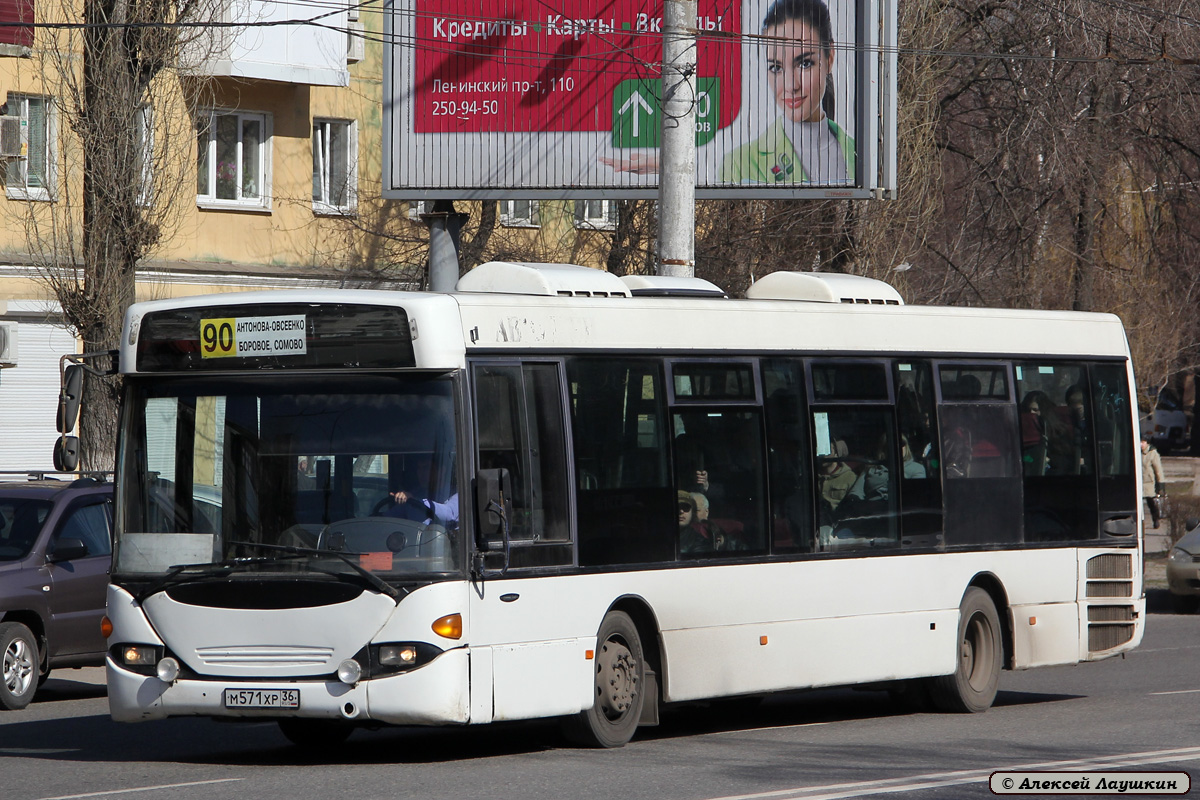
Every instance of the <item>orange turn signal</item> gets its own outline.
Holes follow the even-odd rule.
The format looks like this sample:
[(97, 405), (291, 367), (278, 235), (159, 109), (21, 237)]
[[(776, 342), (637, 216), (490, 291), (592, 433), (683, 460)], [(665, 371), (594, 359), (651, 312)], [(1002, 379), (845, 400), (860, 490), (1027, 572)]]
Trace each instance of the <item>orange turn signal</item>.
[(442, 637), (452, 639), (460, 639), (462, 635), (462, 619), (461, 614), (455, 613), (438, 619), (432, 625), (433, 632)]
[(101, 630), (102, 636), (106, 639), (112, 635), (113, 631), (113, 625), (111, 621), (107, 616), (103, 616), (101, 622)]

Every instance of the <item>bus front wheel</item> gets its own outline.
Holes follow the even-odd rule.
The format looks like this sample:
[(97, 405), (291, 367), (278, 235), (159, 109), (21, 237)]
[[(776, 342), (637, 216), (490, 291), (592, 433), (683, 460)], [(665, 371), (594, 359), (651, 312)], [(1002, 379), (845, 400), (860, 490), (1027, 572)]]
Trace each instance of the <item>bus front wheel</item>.
[(930, 683), (930, 693), (936, 707), (941, 711), (976, 713), (986, 711), (992, 704), (996, 696), (1002, 664), (1003, 645), (999, 618), (995, 605), (987, 592), (977, 587), (970, 587), (961, 602), (958, 632), (958, 649), (955, 673), (935, 678)]
[(628, 615), (620, 611), (611, 611), (604, 619), (599, 630), (594, 661), (594, 701), (592, 707), (564, 720), (564, 732), (572, 742), (589, 746), (610, 748), (623, 746), (631, 739), (639, 723), (644, 702), (645, 668), (644, 652), (636, 626)]

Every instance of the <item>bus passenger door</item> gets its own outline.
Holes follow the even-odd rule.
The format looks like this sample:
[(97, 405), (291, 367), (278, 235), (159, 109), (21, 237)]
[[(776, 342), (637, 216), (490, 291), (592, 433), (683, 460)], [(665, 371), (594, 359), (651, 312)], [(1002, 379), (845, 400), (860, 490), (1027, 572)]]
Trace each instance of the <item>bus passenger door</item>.
[(576, 712), (591, 704), (591, 665), (584, 653), (594, 646), (595, 630), (581, 631), (564, 609), (562, 579), (544, 574), (549, 569), (574, 565), (569, 509), (568, 472), (561, 365), (555, 362), (524, 363), (488, 360), (474, 363), (472, 371), (475, 418), (475, 469), (507, 469), (511, 480), (511, 513), (508, 549), (489, 548), (485, 566), (489, 574), (472, 594), (471, 622), (473, 656), (472, 673), (492, 673), (492, 719), (499, 720), (551, 716)]

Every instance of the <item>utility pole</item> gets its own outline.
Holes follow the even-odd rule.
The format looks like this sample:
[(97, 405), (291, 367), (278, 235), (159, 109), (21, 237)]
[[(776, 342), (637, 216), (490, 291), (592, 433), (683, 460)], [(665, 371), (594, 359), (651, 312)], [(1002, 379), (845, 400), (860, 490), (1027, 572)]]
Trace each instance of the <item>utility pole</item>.
[(695, 181), (696, 163), (695, 128), (697, 51), (696, 46), (697, 0), (664, 0), (662, 79), (659, 208), (660, 213), (657, 274), (666, 276), (693, 277), (695, 264)]

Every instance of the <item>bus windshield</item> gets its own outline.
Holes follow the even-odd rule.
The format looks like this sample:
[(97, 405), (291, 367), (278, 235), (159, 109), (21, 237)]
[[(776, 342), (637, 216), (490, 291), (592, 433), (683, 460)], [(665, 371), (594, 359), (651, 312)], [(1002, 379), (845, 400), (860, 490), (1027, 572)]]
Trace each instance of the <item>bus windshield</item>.
[(114, 573), (119, 576), (160, 575), (188, 565), (183, 574), (194, 575), (208, 565), (224, 574), (233, 569), (354, 573), (388, 581), (424, 580), (432, 573), (450, 573), (459, 570), (454, 384), (447, 376), (344, 374), (291, 376), (260, 373), (240, 376), (168, 377), (128, 381), (119, 462), (121, 506)]

